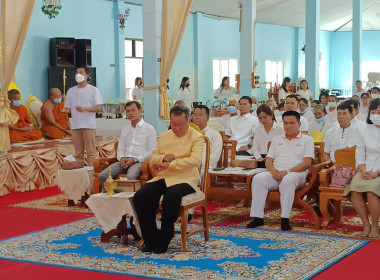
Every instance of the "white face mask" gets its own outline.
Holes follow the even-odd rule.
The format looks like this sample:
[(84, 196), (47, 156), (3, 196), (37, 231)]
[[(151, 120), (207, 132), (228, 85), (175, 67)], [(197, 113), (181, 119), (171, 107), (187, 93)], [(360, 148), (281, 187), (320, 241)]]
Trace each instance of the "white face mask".
[(83, 74), (78, 73), (75, 75), (75, 79), (78, 84), (83, 82), (84, 80), (85, 82), (85, 76), (81, 75)]
[(377, 98), (380, 96), (377, 94), (373, 94), (371, 95), (372, 99)]
[(370, 118), (369, 118), (372, 122), (374, 125), (380, 125), (380, 115), (376, 114), (370, 115)]

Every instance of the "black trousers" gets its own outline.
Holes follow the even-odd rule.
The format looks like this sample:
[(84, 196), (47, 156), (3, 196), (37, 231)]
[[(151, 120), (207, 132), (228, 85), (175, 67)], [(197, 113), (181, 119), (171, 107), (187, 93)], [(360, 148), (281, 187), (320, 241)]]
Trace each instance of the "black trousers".
[(246, 151), (238, 151), (237, 150), (236, 155), (249, 156), (253, 156), (251, 154)]
[[(182, 197), (195, 192), (195, 190), (188, 183), (183, 183), (167, 187), (164, 178), (157, 181), (148, 183), (147, 183), (139, 190), (135, 194), (133, 200), (135, 209), (139, 222), (143, 239), (146, 246), (156, 247), (154, 246), (167, 247), (174, 235), (174, 224), (178, 217), (180, 204), (181, 204)], [(159, 231), (156, 224), (156, 213), (159, 203), (160, 198), (163, 194), (162, 209), (161, 230)]]

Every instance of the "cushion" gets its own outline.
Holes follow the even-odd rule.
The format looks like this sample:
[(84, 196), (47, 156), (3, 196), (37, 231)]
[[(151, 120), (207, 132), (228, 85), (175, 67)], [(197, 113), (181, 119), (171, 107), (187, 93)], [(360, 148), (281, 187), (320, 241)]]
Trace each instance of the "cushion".
[(205, 199), (205, 195), (202, 191), (198, 191), (198, 189), (196, 192), (185, 196), (182, 199), (181, 206), (185, 206), (193, 203), (201, 201)]

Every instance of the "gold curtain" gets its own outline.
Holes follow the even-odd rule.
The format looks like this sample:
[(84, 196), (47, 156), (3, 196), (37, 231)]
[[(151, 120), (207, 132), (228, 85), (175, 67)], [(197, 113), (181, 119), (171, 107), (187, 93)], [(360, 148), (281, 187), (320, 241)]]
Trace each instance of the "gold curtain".
[(160, 87), (160, 117), (163, 119), (169, 119), (169, 101), (166, 92), (166, 81), (172, 68), (186, 25), (192, 2), (192, 0), (163, 0), (162, 30), (161, 49)]
[(1, 85), (0, 98), (0, 152), (10, 150), (9, 130), (7, 126), (17, 122), (18, 118), (18, 114), (10, 109), (10, 105), (7, 96), (7, 88), (14, 76), (14, 74), (26, 35), (33, 10), (35, 0), (1, 0), (1, 25), (0, 48), (0, 81)]

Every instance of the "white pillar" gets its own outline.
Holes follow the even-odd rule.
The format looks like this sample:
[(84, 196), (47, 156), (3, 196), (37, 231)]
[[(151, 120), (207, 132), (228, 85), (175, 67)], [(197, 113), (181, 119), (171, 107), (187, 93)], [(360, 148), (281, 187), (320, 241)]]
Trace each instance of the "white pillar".
[(362, 0), (353, 0), (353, 13), (352, 36), (352, 49), (353, 71), (353, 91), (356, 87), (356, 81), (361, 79), (361, 71), (362, 49)]

